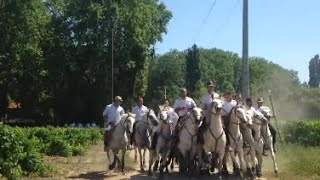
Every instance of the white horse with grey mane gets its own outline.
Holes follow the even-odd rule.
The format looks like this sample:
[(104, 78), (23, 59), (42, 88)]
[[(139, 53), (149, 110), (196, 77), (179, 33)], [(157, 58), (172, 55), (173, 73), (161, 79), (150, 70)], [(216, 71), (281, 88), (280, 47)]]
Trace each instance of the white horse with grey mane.
[[(153, 170), (156, 171), (158, 166), (159, 161), (160, 162), (160, 166), (159, 171), (160, 169), (160, 175), (163, 175), (163, 171), (165, 167), (167, 172), (168, 172), (168, 167), (167, 167), (170, 162), (169, 156), (171, 153), (172, 144), (173, 130), (173, 126), (174, 122), (178, 120), (178, 116), (174, 111), (172, 108), (167, 109), (160, 106), (160, 113), (158, 114), (159, 124), (157, 128), (157, 138), (155, 150), (155, 155), (156, 163)], [(149, 163), (152, 164), (153, 162)]]
[[(230, 120), (227, 129), (227, 135), (229, 136), (230, 142), (229, 149), (228, 147), (225, 156), (224, 165), (225, 167), (227, 162), (228, 152), (231, 156), (231, 158), (235, 167), (234, 172), (234, 174), (242, 176), (242, 172), (244, 168), (244, 163), (245, 163), (244, 159), (243, 150), (243, 137), (240, 131), (240, 124), (243, 123), (247, 123), (248, 120), (246, 116), (246, 111), (244, 107), (240, 105), (233, 108), (232, 109), (229, 115), (230, 116)], [(240, 161), (238, 161), (236, 157), (238, 157)]]
[(198, 154), (200, 167), (201, 167), (205, 164), (203, 164), (202, 154), (203, 150), (207, 155), (211, 153), (215, 156), (211, 160), (211, 167), (209, 170), (214, 170), (215, 166), (215, 161), (218, 160), (219, 179), (222, 179), (222, 174), (221, 174), (223, 166), (223, 158), (225, 153), (226, 143), (226, 135), (223, 129), (223, 127), (221, 117), (222, 101), (219, 99), (214, 99), (211, 104), (208, 108), (206, 114), (207, 112), (207, 117), (208, 119), (206, 121), (207, 125), (207, 129), (205, 130), (203, 134), (204, 144), (199, 146)]
[(269, 150), (273, 161), (274, 168), (274, 172), (277, 176), (278, 172), (278, 168), (275, 155), (273, 143), (273, 138), (269, 128), (269, 121), (272, 116), (272, 115), (269, 108), (267, 108), (263, 110), (262, 113), (267, 119), (267, 121), (266, 122), (262, 124), (262, 128), (261, 132), (264, 140), (264, 144), (268, 150)]
[[(146, 113), (142, 115), (142, 120), (139, 121), (135, 126), (134, 142), (135, 146), (138, 150), (139, 155), (140, 159), (140, 165), (141, 171), (145, 171), (144, 170), (146, 159), (146, 154), (147, 150), (151, 148), (151, 143), (153, 132), (154, 127), (158, 125), (158, 120), (153, 110), (149, 109), (150, 110)], [(142, 156), (142, 150), (144, 151)]]
[(255, 154), (258, 162), (255, 162), (256, 174), (259, 177), (263, 176), (262, 175), (262, 163), (263, 159), (262, 157), (263, 149), (263, 145), (264, 143), (261, 131), (261, 126), (267, 122), (267, 120), (262, 113), (258, 111), (254, 111), (253, 118), (253, 124), (251, 129), (253, 130), (253, 138), (256, 146), (255, 149)]
[(180, 152), (182, 157), (179, 157), (179, 171), (182, 172), (186, 170), (190, 173), (193, 173), (193, 170), (196, 170), (195, 163), (195, 156), (196, 158), (198, 148), (197, 147), (197, 142), (198, 130), (200, 125), (202, 113), (202, 109), (198, 108), (199, 107), (196, 107), (189, 109), (188, 115), (186, 117), (182, 117), (181, 121), (182, 127), (180, 131), (179, 138), (178, 148)]
[[(125, 155), (127, 148), (128, 142), (129, 144), (130, 135), (133, 131), (134, 117), (132, 114), (125, 114), (120, 117), (120, 120), (116, 123), (114, 129), (115, 127), (114, 132), (108, 144), (109, 144), (108, 147), (105, 147), (105, 151), (109, 160), (109, 170), (113, 170), (115, 168), (116, 164), (117, 162), (120, 169), (121, 167), (122, 172), (125, 173), (124, 171), (125, 161)], [(110, 154), (110, 149), (114, 155), (113, 162), (111, 162)], [(122, 154), (121, 159), (118, 156), (118, 154), (121, 149)], [(110, 126), (106, 127), (110, 129)]]

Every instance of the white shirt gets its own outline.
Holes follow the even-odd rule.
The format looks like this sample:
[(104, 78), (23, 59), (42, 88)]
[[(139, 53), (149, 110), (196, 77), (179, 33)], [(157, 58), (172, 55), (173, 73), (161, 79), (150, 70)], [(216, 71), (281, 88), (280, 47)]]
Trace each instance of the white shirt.
[(145, 106), (143, 104), (141, 107), (137, 106), (136, 105), (133, 109), (133, 113), (135, 113), (135, 120), (138, 121), (142, 120), (142, 116), (150, 110)]
[(167, 110), (168, 118), (169, 121), (168, 122), (173, 125), (173, 127), (174, 129), (178, 121), (179, 117), (177, 113), (175, 112), (173, 108), (170, 108)]
[(234, 107), (238, 104), (237, 103), (236, 101), (232, 99), (230, 102), (229, 102), (225, 100), (223, 103), (221, 115), (224, 116), (228, 116), (230, 113), (233, 107)]
[(254, 112), (255, 111), (257, 110), (253, 107), (250, 107), (246, 105), (245, 108), (247, 112), (248, 116), (249, 114), (251, 118), (252, 116), (253, 118)]
[(270, 116), (272, 116), (270, 108), (269, 108), (265, 106), (260, 106), (262, 107), (256, 107), (255, 110), (260, 112), (264, 114), (265, 113)]
[(220, 97), (217, 93), (213, 92), (213, 97), (212, 99), (212, 95), (208, 93), (206, 93), (206, 94), (202, 96), (201, 101), (203, 108), (207, 108), (207, 107), (211, 102), (212, 104), (213, 99), (219, 99), (219, 97)]
[(195, 107), (196, 107), (196, 102), (195, 104), (194, 100), (189, 97), (187, 97), (184, 99), (180, 98), (175, 101), (174, 105), (174, 109), (179, 108), (186, 108), (184, 109), (179, 111), (178, 113), (179, 117), (181, 117), (187, 115), (188, 111), (188, 109)]
[(107, 106), (106, 107), (103, 113), (103, 117), (105, 117), (108, 119), (106, 120), (113, 123), (117, 123), (117, 122), (124, 113), (125, 115), (124, 109), (120, 106), (117, 107), (113, 104), (111, 104)]

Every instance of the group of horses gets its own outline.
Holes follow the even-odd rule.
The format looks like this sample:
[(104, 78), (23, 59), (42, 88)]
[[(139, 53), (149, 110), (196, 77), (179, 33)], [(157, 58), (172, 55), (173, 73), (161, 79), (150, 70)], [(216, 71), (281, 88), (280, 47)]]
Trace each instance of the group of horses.
[[(144, 171), (146, 160), (146, 153), (149, 149), (149, 175), (153, 174), (159, 170), (161, 177), (171, 163), (171, 171), (175, 162), (179, 167), (179, 172), (191, 175), (202, 173), (206, 171), (212, 174), (217, 168), (219, 179), (222, 179), (223, 171), (227, 169), (227, 160), (231, 157), (233, 168), (233, 173), (238, 176), (243, 177), (245, 169), (250, 178), (262, 177), (263, 150), (269, 150), (274, 164), (274, 171), (277, 175), (278, 170), (273, 147), (272, 136), (268, 126), (268, 120), (269, 112), (262, 113), (257, 111), (248, 111), (243, 105), (239, 105), (233, 108), (229, 114), (230, 120), (227, 127), (223, 128), (223, 124), (221, 119), (222, 101), (216, 98), (205, 111), (197, 107), (190, 108), (187, 116), (183, 118), (182, 123), (178, 124), (179, 128), (178, 141), (174, 141), (173, 135), (174, 129), (172, 126), (172, 112), (162, 109), (156, 114), (153, 110), (149, 110), (137, 124), (134, 139), (135, 150), (139, 153), (141, 171)], [(125, 156), (131, 133), (133, 132), (134, 114), (127, 113), (122, 116), (120, 120), (116, 125), (113, 137), (109, 141), (109, 147), (105, 147), (109, 161), (109, 170), (114, 169), (118, 161), (120, 169), (124, 172), (125, 160)], [(199, 143), (199, 129), (202, 123), (206, 123), (202, 132), (203, 143)], [(151, 149), (152, 137), (157, 131), (157, 140), (155, 146)], [(118, 156), (120, 149), (122, 153), (121, 161)], [(114, 157), (112, 162), (111, 160), (110, 151), (112, 151)], [(203, 122), (203, 116), (207, 116), (205, 122)], [(227, 135), (230, 141), (227, 147)]]

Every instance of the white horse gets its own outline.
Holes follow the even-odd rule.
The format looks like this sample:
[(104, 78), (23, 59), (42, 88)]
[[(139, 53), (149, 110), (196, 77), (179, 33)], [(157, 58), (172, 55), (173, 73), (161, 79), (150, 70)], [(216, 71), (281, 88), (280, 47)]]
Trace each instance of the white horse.
[(262, 135), (264, 140), (264, 144), (266, 147), (266, 149), (270, 150), (270, 153), (273, 161), (274, 167), (274, 172), (277, 176), (278, 172), (278, 167), (276, 161), (275, 152), (274, 154), (273, 138), (269, 128), (269, 120), (272, 116), (270, 110), (265, 110), (261, 113), (268, 119), (268, 121), (262, 124)]
[[(153, 132), (153, 128), (158, 125), (158, 120), (153, 110), (149, 109), (150, 110), (146, 113), (142, 115), (142, 120), (139, 121), (135, 126), (134, 142), (135, 146), (138, 150), (139, 155), (140, 159), (140, 168), (143, 173), (145, 165), (146, 159), (147, 158), (145, 158), (147, 150), (151, 148), (151, 143)], [(143, 156), (142, 153), (142, 149), (143, 151)]]
[[(106, 152), (109, 160), (109, 170), (113, 170), (115, 167), (117, 162), (123, 173), (126, 173), (124, 172), (125, 160), (125, 155), (127, 148), (128, 142), (129, 144), (130, 135), (133, 131), (134, 118), (132, 114), (125, 114), (120, 117), (120, 121), (119, 121), (115, 124), (113, 136), (111, 138), (109, 142), (109, 146), (104, 148)], [(114, 156), (113, 161), (112, 163), (111, 161), (110, 154), (110, 150), (112, 151)], [(120, 160), (118, 156), (118, 154), (121, 149), (122, 152), (121, 161)], [(121, 167), (120, 164), (120, 162), (121, 163)]]
[(182, 123), (182, 129), (180, 130), (178, 148), (181, 154), (181, 157), (179, 157), (179, 171), (182, 172), (186, 170), (190, 173), (192, 173), (192, 170), (195, 170), (195, 156), (196, 158), (198, 148), (197, 147), (197, 142), (198, 130), (200, 125), (202, 113), (202, 109), (198, 108), (199, 107), (195, 107), (191, 109), (190, 109), (188, 113), (191, 114), (184, 118), (187, 118), (185, 119), (181, 119)]
[(203, 166), (202, 151), (204, 150), (205, 154), (210, 154), (210, 153), (214, 154), (216, 158), (212, 158), (211, 163), (211, 169), (214, 169), (214, 163), (217, 158), (218, 161), (219, 179), (222, 179), (222, 174), (221, 174), (223, 166), (223, 158), (225, 153), (226, 143), (226, 136), (224, 131), (223, 128), (221, 117), (222, 101), (219, 99), (214, 99), (207, 111), (207, 118), (206, 122), (208, 127), (203, 133), (204, 145), (200, 145), (198, 152), (199, 154), (199, 163), (201, 168)]
[(244, 123), (240, 124), (240, 129), (243, 136), (244, 142), (244, 148), (243, 146), (244, 152), (244, 158), (246, 162), (247, 172), (254, 180), (255, 178), (255, 168), (257, 163), (256, 160), (256, 151), (257, 145), (254, 140), (253, 133), (252, 129), (251, 129), (253, 125), (254, 111), (248, 110), (246, 110), (247, 114), (246, 115), (248, 120), (247, 123)]
[[(172, 143), (173, 127), (172, 122), (173, 124), (173, 118), (175, 118), (175, 117), (171, 115), (176, 112), (173, 111), (173, 109), (170, 111), (164, 110), (160, 108), (159, 119), (160, 121), (157, 130), (157, 135), (158, 133), (156, 148), (155, 146), (156, 164), (154, 170), (155, 172), (157, 169), (157, 165), (160, 161), (160, 166), (159, 171), (160, 169), (160, 175), (164, 174), (163, 173), (164, 168), (166, 168), (167, 173), (168, 172), (168, 168), (167, 167), (169, 163), (170, 162), (168, 158), (171, 153)], [(161, 162), (160, 159), (160, 157), (161, 158)]]
[[(247, 123), (246, 111), (244, 107), (242, 106), (236, 106), (231, 110), (230, 115), (230, 119), (227, 129), (228, 127), (227, 135), (229, 136), (230, 142), (230, 148), (226, 150), (224, 166), (226, 167), (227, 160), (228, 154), (230, 154), (234, 165), (235, 167), (234, 172), (235, 170), (234, 174), (242, 176), (241, 171), (242, 173), (244, 165), (243, 144), (243, 137), (240, 131), (240, 123)], [(237, 161), (236, 156), (238, 156), (240, 162), (240, 166), (238, 161), (238, 159)]]
[(262, 155), (263, 151), (263, 145), (264, 143), (261, 131), (261, 126), (267, 122), (267, 120), (262, 113), (258, 111), (254, 111), (253, 120), (252, 131), (253, 129), (253, 138), (255, 142), (256, 146), (255, 150), (257, 161), (255, 165), (256, 169), (256, 175), (259, 177), (263, 176), (262, 175), (262, 165), (263, 159)]

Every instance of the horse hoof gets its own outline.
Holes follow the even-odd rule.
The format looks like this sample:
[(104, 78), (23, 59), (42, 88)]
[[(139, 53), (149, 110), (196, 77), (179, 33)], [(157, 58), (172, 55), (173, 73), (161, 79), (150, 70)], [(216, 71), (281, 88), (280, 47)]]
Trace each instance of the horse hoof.
[(218, 180), (222, 180), (222, 176), (220, 175), (218, 178)]
[(128, 174), (126, 172), (122, 172), (122, 175), (126, 176)]
[(111, 170), (113, 170), (115, 167), (113, 165), (109, 165), (108, 169)]
[(143, 173), (145, 171), (144, 168), (141, 168), (141, 172)]
[(234, 171), (234, 175), (239, 176), (241, 176), (241, 170), (239, 168), (235, 168)]
[(229, 171), (225, 168), (223, 168), (221, 172), (223, 174), (221, 175), (228, 176), (230, 175)]
[(278, 170), (275, 170), (274, 172), (277, 176), (279, 174)]

